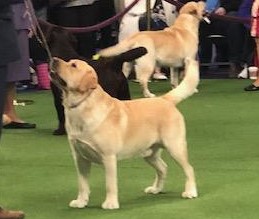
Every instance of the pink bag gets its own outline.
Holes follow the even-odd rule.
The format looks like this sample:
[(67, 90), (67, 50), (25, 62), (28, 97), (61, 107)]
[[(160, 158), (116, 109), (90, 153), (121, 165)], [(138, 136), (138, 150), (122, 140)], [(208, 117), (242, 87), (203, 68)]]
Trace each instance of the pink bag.
[(49, 72), (49, 68), (48, 63), (43, 63), (36, 66), (36, 72), (38, 79), (38, 87), (39, 89), (48, 90), (50, 89), (50, 83)]

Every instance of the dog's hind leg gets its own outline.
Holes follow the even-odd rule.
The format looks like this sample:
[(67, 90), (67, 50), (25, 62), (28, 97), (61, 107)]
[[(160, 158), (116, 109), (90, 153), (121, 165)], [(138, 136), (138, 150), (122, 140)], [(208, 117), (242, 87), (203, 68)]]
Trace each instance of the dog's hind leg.
[(89, 175), (91, 167), (91, 162), (82, 157), (80, 153), (76, 153), (74, 149), (72, 149), (72, 155), (73, 155), (77, 171), (78, 179), (78, 194), (77, 199), (71, 201), (69, 205), (70, 207), (75, 208), (83, 208), (87, 206), (89, 199), (90, 191), (89, 184), (87, 179)]
[(161, 149), (156, 148), (150, 156), (144, 158), (146, 162), (150, 164), (156, 171), (156, 175), (155, 180), (152, 186), (150, 186), (145, 189), (145, 193), (157, 194), (161, 192), (163, 188), (165, 179), (167, 174), (167, 167), (166, 163), (162, 160), (161, 155)]
[(184, 192), (182, 193), (182, 197), (185, 198), (194, 198), (198, 196), (195, 180), (195, 176), (193, 168), (190, 164), (188, 160), (187, 144), (185, 139), (181, 136), (181, 133), (178, 133), (178, 135), (174, 137), (176, 138), (171, 138), (171, 142), (164, 142), (165, 146), (171, 155), (174, 159), (182, 168), (184, 172), (186, 177), (185, 188)]
[(136, 78), (138, 79), (141, 86), (144, 97), (155, 97), (155, 94), (151, 93), (148, 87), (148, 82), (150, 78), (154, 71), (155, 67), (155, 62), (149, 61), (146, 62), (146, 59), (139, 58), (137, 61), (137, 63), (135, 66), (136, 74)]
[(126, 78), (128, 78), (131, 73), (134, 66), (132, 62), (124, 62), (122, 66), (122, 71)]
[(172, 86), (172, 88), (176, 88), (179, 84), (179, 73), (175, 68), (171, 67), (170, 68), (170, 82)]

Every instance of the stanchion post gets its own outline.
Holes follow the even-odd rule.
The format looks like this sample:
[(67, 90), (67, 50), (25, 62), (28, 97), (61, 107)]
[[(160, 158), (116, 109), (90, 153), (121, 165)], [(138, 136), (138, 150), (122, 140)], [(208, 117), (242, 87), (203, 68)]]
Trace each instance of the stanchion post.
[(146, 0), (146, 7), (147, 21), (147, 30), (150, 30), (151, 28), (151, 12), (150, 7), (151, 9), (151, 4), (150, 0)]

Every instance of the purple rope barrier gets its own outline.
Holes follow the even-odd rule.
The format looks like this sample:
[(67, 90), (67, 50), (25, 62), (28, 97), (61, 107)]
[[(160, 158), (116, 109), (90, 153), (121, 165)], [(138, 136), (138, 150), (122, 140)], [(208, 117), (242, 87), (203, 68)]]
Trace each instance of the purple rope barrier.
[[(131, 8), (137, 4), (140, 0), (134, 0), (130, 5), (121, 12), (110, 18), (98, 24), (90, 26), (84, 27), (62, 27), (73, 33), (82, 33), (96, 31), (105, 27), (111, 24), (125, 15)], [(208, 15), (208, 16), (215, 19), (224, 20), (235, 22), (243, 23), (246, 24), (250, 24), (251, 20), (251, 18), (242, 18), (234, 16), (223, 15), (219, 15), (212, 13)], [(177, 0), (164, 0), (167, 2), (176, 6), (177, 10), (178, 10), (185, 4)], [(50, 26), (57, 26), (46, 21), (39, 19), (38, 19), (40, 23), (44, 23), (49, 25)]]
[[(134, 0), (130, 5), (121, 12), (110, 18), (98, 24), (90, 26), (84, 27), (65, 27), (63, 26), (61, 27), (73, 33), (82, 33), (96, 31), (105, 27), (111, 24), (115, 21), (119, 19), (125, 15), (133, 6), (137, 4), (139, 0)], [(57, 25), (53, 24), (41, 19), (38, 19), (38, 22), (49, 26), (59, 26), (61, 25)]]
[(222, 15), (218, 15), (213, 13), (208, 16), (215, 19), (216, 19), (228, 21), (235, 22), (237, 22), (245, 24), (250, 24), (251, 22), (251, 17), (243, 18), (235, 16)]

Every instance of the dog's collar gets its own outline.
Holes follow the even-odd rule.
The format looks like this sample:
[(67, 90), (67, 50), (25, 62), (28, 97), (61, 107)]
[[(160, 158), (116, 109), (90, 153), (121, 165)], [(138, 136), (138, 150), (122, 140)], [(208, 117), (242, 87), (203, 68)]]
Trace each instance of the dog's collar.
[(84, 100), (88, 97), (86, 96), (84, 97), (79, 101), (77, 103), (73, 103), (68, 106), (68, 108), (72, 109), (76, 108), (80, 105), (82, 105), (80, 104), (84, 102)]
[(89, 93), (85, 95), (78, 101), (74, 103), (68, 105), (68, 108), (71, 109), (77, 108), (79, 106), (87, 99), (85, 98), (88, 98), (92, 92)]

